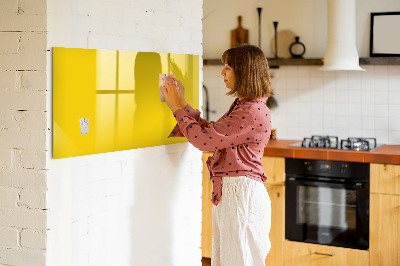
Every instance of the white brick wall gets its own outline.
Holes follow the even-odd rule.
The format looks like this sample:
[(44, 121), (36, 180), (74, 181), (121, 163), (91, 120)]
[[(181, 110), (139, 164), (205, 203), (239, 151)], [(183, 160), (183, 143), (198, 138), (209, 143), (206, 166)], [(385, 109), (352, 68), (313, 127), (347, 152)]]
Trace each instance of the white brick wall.
[(0, 3), (0, 212), (0, 265), (200, 265), (201, 193), (201, 153), (186, 143), (166, 146), (56, 160), (51, 160), (51, 47), (56, 46), (123, 50), (202, 54), (202, 0), (177, 0), (95, 1), (91, 0), (49, 1), (5, 0)]
[(19, 230), (15, 228), (6, 228), (2, 227), (4, 228), (0, 228), (0, 247), (12, 247), (16, 248), (18, 247), (19, 237)]
[[(53, 160), (49, 151), (47, 155), (48, 183), (47, 204), (48, 214), (47, 264), (60, 266), (81, 265), (116, 265), (120, 266), (141, 265), (201, 265), (201, 186), (202, 176), (201, 153), (187, 143)], [(57, 46), (83, 48), (181, 53), (202, 55), (202, 0), (95, 0), (66, 0), (62, 1), (50, 0), (48, 4), (48, 49)], [(49, 116), (47, 126), (51, 129), (51, 92), (47, 98)], [(51, 73), (51, 57), (49, 53), (47, 73)], [(51, 130), (47, 135), (48, 146), (51, 147)], [(51, 74), (47, 80), (48, 88), (51, 88)], [(37, 206), (41, 202), (30, 202)]]
[(41, 231), (25, 229), (21, 231), (21, 246), (28, 248), (37, 249), (42, 249), (42, 250), (46, 249), (46, 232)]
[(45, 265), (46, 232), (47, 226), (46, 197), (46, 132), (47, 128), (46, 105), (46, 44), (46, 0), (33, 1), (26, 1), (2, 0), (0, 4), (0, 148), (0, 265)]

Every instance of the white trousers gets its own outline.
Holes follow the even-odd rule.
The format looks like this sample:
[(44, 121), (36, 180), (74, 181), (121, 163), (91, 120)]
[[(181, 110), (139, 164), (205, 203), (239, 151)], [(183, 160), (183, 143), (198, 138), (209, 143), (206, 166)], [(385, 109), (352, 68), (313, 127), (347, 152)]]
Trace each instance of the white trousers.
[(267, 191), (263, 183), (244, 176), (238, 177), (222, 177), (222, 195), (221, 200), (217, 206), (213, 205), (212, 216), (213, 229), (212, 246), (212, 257), (211, 262), (212, 266), (261, 266), (265, 265), (265, 259), (271, 247), (269, 235), (271, 224), (271, 202)]

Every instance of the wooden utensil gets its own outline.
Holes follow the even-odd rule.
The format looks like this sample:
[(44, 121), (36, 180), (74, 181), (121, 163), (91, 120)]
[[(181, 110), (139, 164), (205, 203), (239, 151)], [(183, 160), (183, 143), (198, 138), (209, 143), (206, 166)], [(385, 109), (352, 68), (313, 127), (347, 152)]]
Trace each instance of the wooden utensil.
[(238, 26), (236, 29), (232, 30), (231, 31), (231, 49), (239, 44), (248, 43), (248, 36), (249, 34), (247, 29), (245, 29), (241, 26), (242, 18), (241, 16), (238, 16)]

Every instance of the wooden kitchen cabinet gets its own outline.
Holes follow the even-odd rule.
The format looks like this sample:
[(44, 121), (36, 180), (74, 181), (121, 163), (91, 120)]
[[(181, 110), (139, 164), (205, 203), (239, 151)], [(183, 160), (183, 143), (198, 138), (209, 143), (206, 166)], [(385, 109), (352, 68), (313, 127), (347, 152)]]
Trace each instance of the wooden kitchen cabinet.
[(285, 193), (285, 187), (281, 186), (271, 185), (265, 184), (271, 201), (271, 228), (269, 236), (271, 243), (271, 248), (266, 258), (266, 266), (270, 266), (283, 265), (283, 259), (285, 228), (285, 224), (284, 220), (285, 216), (284, 209), (285, 211)]
[[(266, 187), (271, 200), (272, 210), (272, 216), (270, 238), (272, 247), (266, 259), (266, 265), (283, 265), (284, 235), (284, 182), (285, 178), (284, 171), (284, 165), (285, 159), (282, 157), (263, 157), (262, 161), (264, 168), (264, 170), (268, 178), (265, 184)], [(210, 258), (212, 254), (212, 205), (211, 201), (212, 189), (212, 185), (206, 164), (207, 158), (213, 154), (210, 152), (205, 152), (203, 155), (203, 179), (202, 210), (202, 257)]]
[(371, 183), (370, 206), (370, 266), (387, 265), (400, 265), (400, 183), (400, 165), (378, 164), (370, 164), (371, 170), (370, 175)]
[(396, 195), (391, 195), (377, 194), (373, 193), (370, 197), (370, 254), (371, 266), (377, 266), (381, 265), (390, 266), (396, 266), (400, 265), (400, 196)]
[(353, 249), (339, 247), (320, 245), (298, 242), (290, 241), (286, 240), (284, 244), (285, 248), (284, 265), (287, 266), (354, 266), (365, 266), (369, 265), (369, 255), (368, 251)]
[(213, 205), (211, 201), (212, 191), (212, 183), (210, 180), (210, 175), (206, 163), (208, 157), (214, 154), (210, 152), (204, 152), (202, 156), (203, 166), (203, 179), (202, 184), (203, 188), (202, 197), (202, 230), (201, 241), (202, 257), (211, 258), (212, 252), (212, 207)]
[(266, 266), (270, 266), (283, 265), (284, 235), (285, 237), (285, 186), (284, 188), (285, 180), (285, 158), (281, 157), (277, 157), (263, 156), (262, 161), (264, 171), (268, 177), (265, 183), (271, 202), (271, 228), (269, 236), (271, 243), (271, 249), (266, 258)]
[(285, 185), (285, 158), (281, 157), (277, 157), (265, 156), (262, 158), (262, 162), (264, 171), (268, 178), (265, 182), (265, 184), (272, 185)]
[(396, 195), (400, 195), (400, 165), (382, 164), (378, 164), (370, 163), (370, 193), (378, 193)]

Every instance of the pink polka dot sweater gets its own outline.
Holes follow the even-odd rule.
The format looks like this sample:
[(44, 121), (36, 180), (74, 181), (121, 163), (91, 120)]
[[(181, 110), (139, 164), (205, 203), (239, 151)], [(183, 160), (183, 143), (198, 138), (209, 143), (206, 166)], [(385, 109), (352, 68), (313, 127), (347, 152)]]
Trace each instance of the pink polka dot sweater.
[(224, 176), (245, 176), (259, 181), (264, 182), (267, 178), (264, 172), (261, 161), (264, 150), (270, 138), (271, 122), (270, 111), (266, 105), (267, 96), (263, 98), (235, 100), (228, 111), (217, 122), (209, 122), (200, 117), (200, 111), (194, 109), (188, 104), (185, 109), (180, 109), (174, 112), (174, 116), (178, 123), (172, 131), (169, 137), (186, 137), (191, 144), (202, 151), (214, 151), (214, 155), (207, 160), (207, 166), (210, 173), (210, 178), (213, 183), (213, 193), (211, 201), (214, 205), (218, 205), (222, 197), (221, 181)]

